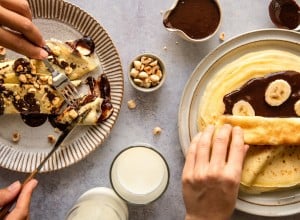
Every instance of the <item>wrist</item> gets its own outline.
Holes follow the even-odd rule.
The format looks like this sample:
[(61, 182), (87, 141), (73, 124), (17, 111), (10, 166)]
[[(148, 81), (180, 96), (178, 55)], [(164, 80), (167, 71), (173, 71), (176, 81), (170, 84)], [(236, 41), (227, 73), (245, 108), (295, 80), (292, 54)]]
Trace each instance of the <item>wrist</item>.
[(205, 216), (198, 216), (186, 214), (185, 219), (186, 220), (202, 220), (207, 219), (203, 217)]

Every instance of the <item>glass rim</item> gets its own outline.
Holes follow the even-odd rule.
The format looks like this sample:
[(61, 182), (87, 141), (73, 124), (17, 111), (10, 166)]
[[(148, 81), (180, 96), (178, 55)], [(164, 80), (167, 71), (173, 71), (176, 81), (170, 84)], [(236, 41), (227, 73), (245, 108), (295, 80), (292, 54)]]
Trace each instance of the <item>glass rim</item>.
[[(170, 169), (168, 164), (164, 156), (157, 150), (151, 145), (144, 143), (138, 143), (129, 146), (120, 151), (114, 158), (111, 164), (109, 173), (110, 183), (115, 193), (122, 199), (128, 203), (134, 205), (141, 205), (141, 206), (149, 204), (157, 200), (162, 197), (162, 196), (166, 191), (169, 185), (170, 181)], [(112, 180), (112, 169), (118, 157), (123, 153), (128, 150), (132, 149), (133, 148), (146, 148), (153, 151), (158, 154), (161, 159), (162, 159), (164, 164), (166, 165), (167, 175), (167, 181), (165, 186), (162, 192), (154, 199), (146, 203), (135, 203), (128, 200), (118, 192), (115, 187)]]

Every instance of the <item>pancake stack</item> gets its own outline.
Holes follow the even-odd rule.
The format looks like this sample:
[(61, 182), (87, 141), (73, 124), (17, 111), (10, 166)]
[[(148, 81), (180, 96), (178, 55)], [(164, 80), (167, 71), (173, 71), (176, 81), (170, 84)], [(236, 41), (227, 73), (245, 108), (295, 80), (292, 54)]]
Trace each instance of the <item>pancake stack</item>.
[(300, 138), (300, 119), (297, 101), (300, 100), (300, 85), (296, 83), (298, 78), (300, 79), (300, 59), (299, 55), (284, 51), (276, 50), (263, 50), (255, 52), (249, 53), (228, 64), (217, 73), (208, 84), (201, 99), (199, 109), (198, 126), (199, 130), (203, 130), (208, 124), (213, 124), (218, 127), (226, 123), (239, 126), (243, 128), (245, 136), (245, 142), (251, 146), (245, 160), (242, 176), (241, 185), (241, 190), (253, 193), (258, 193), (278, 189), (282, 189), (297, 186), (300, 182)]

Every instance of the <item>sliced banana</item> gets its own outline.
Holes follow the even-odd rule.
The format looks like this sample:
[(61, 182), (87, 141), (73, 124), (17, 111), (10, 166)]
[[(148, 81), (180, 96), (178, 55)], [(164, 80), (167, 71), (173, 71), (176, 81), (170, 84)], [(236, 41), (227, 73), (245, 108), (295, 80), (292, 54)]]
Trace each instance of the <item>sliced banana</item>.
[(300, 100), (297, 100), (299, 101), (295, 102), (294, 106), (294, 110), (298, 117), (299, 115), (300, 117)]
[(250, 103), (244, 100), (239, 100), (241, 101), (236, 102), (233, 107), (232, 109), (232, 113), (233, 115), (242, 116), (255, 116), (255, 112), (253, 108)]
[(267, 88), (265, 92), (265, 101), (271, 106), (278, 106), (284, 103), (289, 97), (291, 93), (291, 87), (287, 81), (280, 79), (279, 79), (270, 83)]

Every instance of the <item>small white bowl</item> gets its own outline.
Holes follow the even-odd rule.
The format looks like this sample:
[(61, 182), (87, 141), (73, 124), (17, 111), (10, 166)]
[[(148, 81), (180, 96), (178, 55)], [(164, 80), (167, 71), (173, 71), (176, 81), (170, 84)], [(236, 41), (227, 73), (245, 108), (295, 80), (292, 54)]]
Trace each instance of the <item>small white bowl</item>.
[[(166, 72), (164, 64), (160, 58), (156, 55), (149, 53), (144, 53), (134, 58), (130, 64), (128, 74), (129, 80), (132, 86), (137, 90), (143, 92), (152, 92), (157, 90), (164, 84), (166, 77)], [(147, 88), (135, 84), (133, 77), (131, 77), (130, 73), (132, 69), (133, 67), (134, 69), (134, 61), (140, 61), (143, 56), (149, 57), (153, 59), (158, 61), (158, 64), (162, 73), (162, 77), (157, 85)]]

